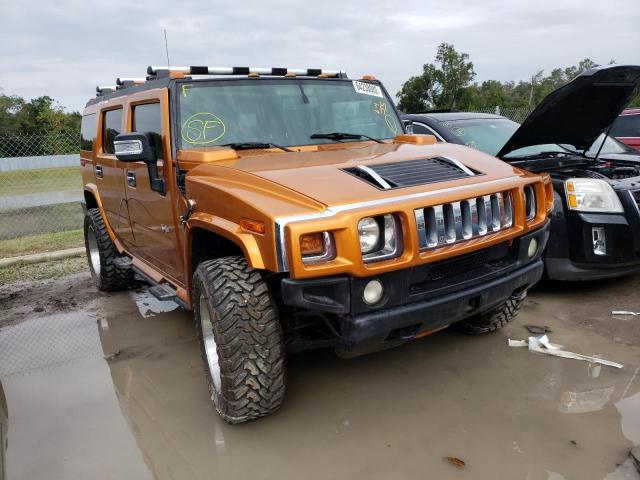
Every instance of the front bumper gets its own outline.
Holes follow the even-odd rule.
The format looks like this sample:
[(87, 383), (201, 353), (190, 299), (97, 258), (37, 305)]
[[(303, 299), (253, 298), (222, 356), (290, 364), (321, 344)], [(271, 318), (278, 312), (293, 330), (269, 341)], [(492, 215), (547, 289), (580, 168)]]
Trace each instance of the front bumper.
[[(548, 247), (545, 253), (545, 264), (547, 275), (550, 279), (565, 281), (584, 281), (611, 278), (633, 273), (640, 272), (640, 208), (636, 199), (630, 191), (619, 192), (619, 196), (624, 208), (624, 213), (615, 214), (605, 213), (580, 213), (566, 209), (563, 197), (556, 194), (555, 208), (551, 218), (551, 234)], [(606, 248), (605, 254), (596, 254), (594, 250), (593, 229), (603, 229)]]
[(547, 277), (554, 280), (565, 281), (589, 281), (613, 278), (640, 272), (640, 263), (633, 264), (628, 266), (622, 266), (618, 264), (605, 265), (599, 264), (598, 265), (588, 264), (581, 265), (573, 263), (569, 258), (544, 258)]
[[(543, 270), (542, 254), (549, 235), (548, 222), (544, 227), (514, 240), (511, 244), (507, 242), (461, 257), (370, 277), (362, 278), (341, 276), (304, 280), (282, 279), (282, 300), (287, 305), (314, 311), (336, 314), (340, 320), (341, 330), (336, 349), (339, 356), (352, 357), (395, 346), (468, 317), (488, 311), (512, 296), (524, 292), (541, 278)], [(372, 307), (364, 303), (362, 296), (365, 285), (374, 278), (383, 282), (385, 292), (380, 302)], [(538, 243), (538, 249), (532, 258), (528, 257), (527, 250), (534, 237)]]

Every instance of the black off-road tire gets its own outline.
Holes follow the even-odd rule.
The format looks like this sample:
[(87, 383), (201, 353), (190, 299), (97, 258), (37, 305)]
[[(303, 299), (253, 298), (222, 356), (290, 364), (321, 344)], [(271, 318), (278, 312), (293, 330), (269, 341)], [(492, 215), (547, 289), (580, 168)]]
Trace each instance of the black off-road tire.
[(134, 277), (130, 259), (119, 254), (108, 233), (100, 212), (97, 208), (88, 209), (84, 222), (84, 238), (87, 257), (91, 274), (97, 288), (104, 291), (112, 291), (125, 289), (132, 285)]
[(490, 311), (458, 322), (451, 326), (456, 330), (469, 335), (478, 335), (492, 332), (504, 327), (518, 315), (526, 294), (519, 294), (511, 297), (502, 304)]
[[(269, 415), (280, 407), (284, 398), (286, 386), (285, 351), (282, 330), (275, 303), (264, 280), (259, 272), (250, 268), (243, 257), (226, 257), (200, 263), (194, 274), (193, 291), (194, 313), (208, 385), (215, 408), (223, 419), (230, 423), (239, 423)], [(211, 337), (215, 343), (213, 352), (207, 353), (207, 345), (211, 347)], [(218, 362), (212, 366), (211, 362)]]

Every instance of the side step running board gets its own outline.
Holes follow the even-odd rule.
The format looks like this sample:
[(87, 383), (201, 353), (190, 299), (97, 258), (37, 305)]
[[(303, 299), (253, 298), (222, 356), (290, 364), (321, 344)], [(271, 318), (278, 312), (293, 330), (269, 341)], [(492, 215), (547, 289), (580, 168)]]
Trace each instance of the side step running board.
[(173, 301), (183, 308), (188, 309), (188, 307), (183, 300), (178, 297), (175, 289), (168, 283), (158, 283), (134, 265), (133, 268), (134, 272), (146, 282), (151, 285), (148, 291), (157, 299), (161, 301)]
[(153, 286), (149, 288), (149, 292), (160, 301), (175, 301), (177, 297), (176, 292), (173, 288), (171, 288), (168, 284), (164, 283), (165, 284), (158, 284)]

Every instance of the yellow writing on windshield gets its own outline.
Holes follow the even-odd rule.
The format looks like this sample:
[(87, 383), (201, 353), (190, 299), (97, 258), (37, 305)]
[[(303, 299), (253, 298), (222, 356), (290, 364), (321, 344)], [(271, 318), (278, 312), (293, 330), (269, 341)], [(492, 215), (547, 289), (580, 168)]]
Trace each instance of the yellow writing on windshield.
[(182, 124), (181, 135), (184, 142), (195, 145), (203, 145), (210, 144), (218, 140), (224, 136), (226, 132), (226, 127), (223, 121), (215, 114), (208, 112), (200, 112), (191, 116)]
[(387, 126), (395, 136), (398, 132), (397, 125), (394, 121), (392, 116), (388, 113), (389, 109), (387, 103), (381, 100), (382, 101), (377, 101), (373, 103), (373, 108), (375, 113), (383, 117)]
[(375, 113), (376, 113), (383, 116), (387, 114), (387, 106), (385, 102), (384, 101), (380, 101), (378, 102), (374, 102), (373, 106), (374, 108)]
[(192, 85), (190, 84), (183, 84), (181, 89), (182, 93), (182, 96), (185, 97), (187, 96), (187, 92), (192, 88)]

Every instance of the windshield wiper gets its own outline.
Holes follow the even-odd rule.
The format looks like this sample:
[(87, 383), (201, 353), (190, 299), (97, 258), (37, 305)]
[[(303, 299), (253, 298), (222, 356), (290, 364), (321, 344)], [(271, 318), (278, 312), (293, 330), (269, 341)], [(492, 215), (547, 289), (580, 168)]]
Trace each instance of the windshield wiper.
[(290, 149), (273, 143), (268, 142), (240, 142), (234, 143), (223, 144), (219, 146), (229, 147), (235, 150), (260, 149), (272, 148), (276, 148), (282, 150), (286, 152), (294, 152)]
[(338, 132), (334, 132), (330, 133), (315, 133), (310, 136), (311, 139), (326, 139), (338, 141), (347, 140), (355, 140), (359, 139), (364, 138), (371, 140), (378, 143), (384, 143), (379, 139), (366, 135), (362, 134), (358, 134)]
[(572, 156), (577, 154), (580, 155), (579, 152), (572, 153), (569, 151), (559, 152), (561, 151), (544, 151), (535, 154), (519, 156), (511, 156), (508, 154), (503, 158), (507, 158), (517, 160), (537, 159), (546, 158), (552, 158), (560, 156)]

